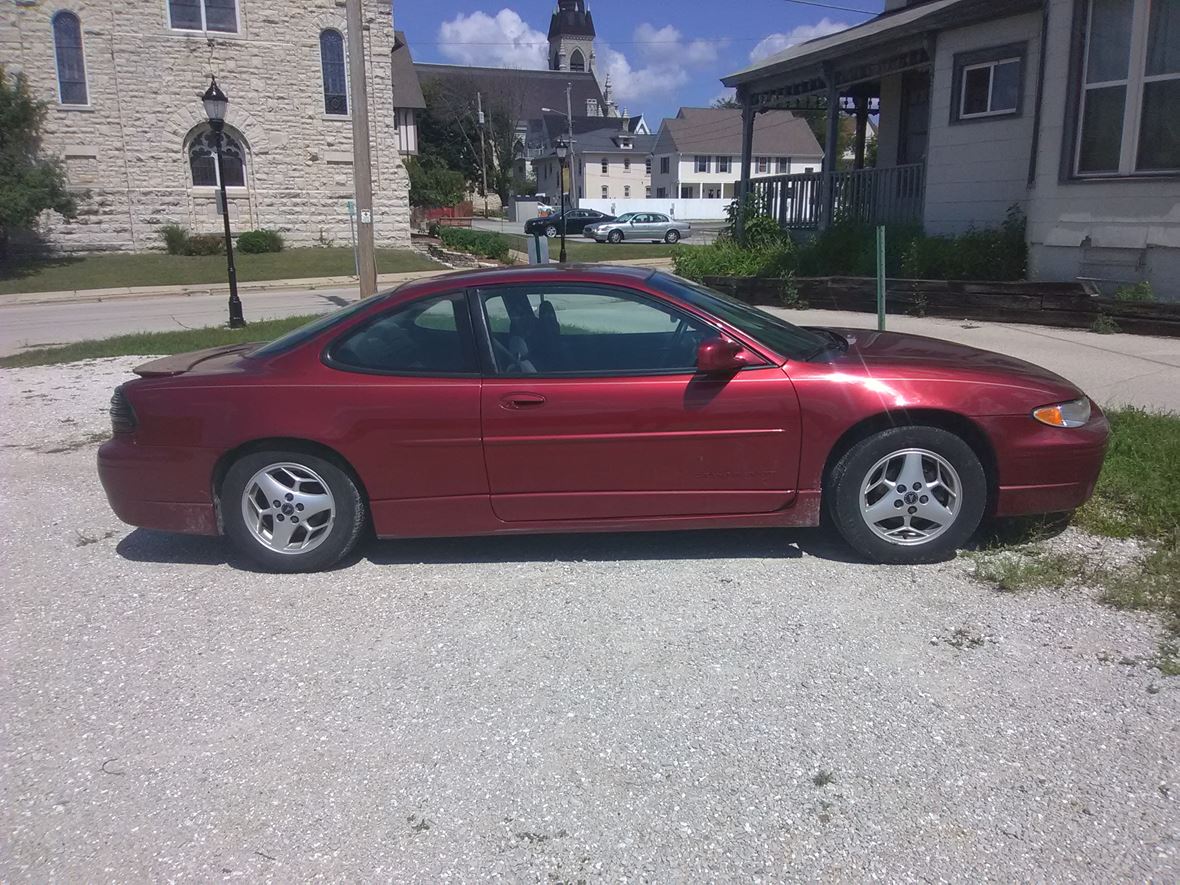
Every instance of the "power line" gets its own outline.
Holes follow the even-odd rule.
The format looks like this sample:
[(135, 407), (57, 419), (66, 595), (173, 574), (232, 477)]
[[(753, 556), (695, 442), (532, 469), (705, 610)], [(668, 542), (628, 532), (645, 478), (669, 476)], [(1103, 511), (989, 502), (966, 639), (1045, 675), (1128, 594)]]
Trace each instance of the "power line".
[(867, 16), (875, 16), (879, 14), (878, 12), (865, 10), (828, 3), (817, 0), (785, 0), (785, 2), (789, 2), (807, 6), (860, 14)]

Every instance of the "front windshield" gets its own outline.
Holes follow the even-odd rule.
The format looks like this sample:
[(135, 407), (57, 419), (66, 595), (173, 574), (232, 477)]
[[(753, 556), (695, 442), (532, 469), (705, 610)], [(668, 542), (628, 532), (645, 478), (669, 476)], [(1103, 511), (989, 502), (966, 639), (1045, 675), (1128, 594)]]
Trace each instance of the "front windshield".
[(635, 217), (637, 213), (627, 213), (618, 217), (616, 220), (622, 222), (630, 221)]
[(822, 336), (792, 324), (732, 297), (671, 274), (657, 271), (649, 280), (663, 291), (679, 298), (715, 316), (777, 352), (792, 359), (808, 360), (827, 348), (830, 342)]
[(391, 291), (378, 294), (319, 317), (250, 352), (247, 356), (256, 357), (264, 357), (286, 352), (313, 338), (321, 332), (339, 324), (361, 311), (369, 308), (390, 296)]

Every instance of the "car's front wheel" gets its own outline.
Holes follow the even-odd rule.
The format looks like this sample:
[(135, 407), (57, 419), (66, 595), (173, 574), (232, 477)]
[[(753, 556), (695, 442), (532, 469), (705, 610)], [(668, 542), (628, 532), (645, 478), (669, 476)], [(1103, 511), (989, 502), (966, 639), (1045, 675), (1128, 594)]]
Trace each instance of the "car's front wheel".
[(609, 233), (607, 238), (610, 243), (615, 244), (621, 243), (624, 238), (623, 233), (618, 230), (614, 230)]
[(221, 507), (226, 534), (238, 549), (268, 571), (280, 572), (311, 572), (328, 568), (353, 550), (365, 522), (365, 503), (353, 479), (345, 470), (325, 458), (302, 452), (276, 450), (245, 455), (229, 468), (221, 488)]
[(982, 518), (987, 504), (987, 478), (979, 457), (963, 439), (943, 429), (931, 427), (902, 427), (879, 432), (853, 445), (830, 470), (825, 496), (828, 512), (842, 536), (861, 554), (874, 562), (904, 564), (936, 562), (950, 557), (974, 533)]
[(681, 236), (679, 232), (675, 230), (669, 230), (665, 236), (665, 242), (669, 244), (675, 244), (680, 240)]

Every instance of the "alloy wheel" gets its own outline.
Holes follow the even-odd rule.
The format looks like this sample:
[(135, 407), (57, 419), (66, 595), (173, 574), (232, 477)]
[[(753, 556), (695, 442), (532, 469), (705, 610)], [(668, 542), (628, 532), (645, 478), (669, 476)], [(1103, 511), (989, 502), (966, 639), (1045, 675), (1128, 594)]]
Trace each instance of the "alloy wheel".
[(913, 448), (896, 451), (880, 459), (867, 473), (860, 489), (861, 517), (872, 532), (889, 543), (904, 546), (918, 546), (929, 542), (945, 532), (955, 523), (962, 505), (962, 483), (954, 467), (943, 457), (929, 450)]
[(257, 541), (270, 550), (285, 554), (306, 553), (318, 547), (331, 533), (336, 511), (334, 498), (326, 482), (316, 473), (305, 466), (290, 461), (269, 465), (256, 472), (246, 484), (242, 495), (241, 506), (245, 526)]

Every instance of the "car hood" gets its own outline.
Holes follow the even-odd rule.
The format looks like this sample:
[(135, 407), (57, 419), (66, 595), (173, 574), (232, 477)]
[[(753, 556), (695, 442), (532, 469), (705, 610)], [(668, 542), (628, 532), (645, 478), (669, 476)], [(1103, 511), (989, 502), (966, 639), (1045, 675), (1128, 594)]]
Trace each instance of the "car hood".
[(261, 342), (250, 342), (208, 348), (191, 352), (167, 356), (141, 365), (132, 370), (135, 374), (145, 378), (173, 376), (196, 371), (218, 371), (237, 361), (242, 355), (260, 346)]
[(847, 351), (830, 351), (826, 358), (833, 363), (865, 369), (875, 376), (927, 378), (943, 374), (960, 378), (972, 376), (1016, 386), (1042, 390), (1064, 400), (1084, 395), (1075, 385), (1050, 370), (1017, 358), (957, 343), (918, 335), (860, 329), (829, 328), (848, 342)]

